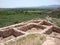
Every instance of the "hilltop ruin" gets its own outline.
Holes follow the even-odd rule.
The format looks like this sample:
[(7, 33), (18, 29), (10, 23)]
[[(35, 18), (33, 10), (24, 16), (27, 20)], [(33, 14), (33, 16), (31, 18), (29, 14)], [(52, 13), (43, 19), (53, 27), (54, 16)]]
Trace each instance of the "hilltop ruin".
[[(56, 26), (54, 26), (54, 24), (51, 23), (52, 23), (45, 20), (34, 20), (29, 22), (23, 22), (23, 23), (15, 24), (15, 25), (7, 26), (7, 27), (0, 28), (0, 45), (20, 45), (18, 43), (15, 42), (21, 38), (31, 33), (37, 33), (43, 35), (44, 34), (46, 36), (47, 40), (42, 45), (60, 45), (59, 41), (60, 41), (60, 28)], [(52, 42), (51, 44), (50, 42)], [(50, 41), (50, 42), (49, 41)], [(10, 44), (11, 43), (11, 44)], [(13, 43), (13, 44), (12, 44)]]

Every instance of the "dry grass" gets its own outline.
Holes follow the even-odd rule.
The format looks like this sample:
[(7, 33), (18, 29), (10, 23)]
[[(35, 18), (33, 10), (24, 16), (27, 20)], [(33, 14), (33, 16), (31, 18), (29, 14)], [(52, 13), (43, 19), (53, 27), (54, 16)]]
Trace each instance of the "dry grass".
[(38, 34), (31, 34), (27, 35), (27, 36), (22, 38), (17, 41), (17, 45), (42, 45), (42, 44), (46, 39), (46, 37), (42, 35)]

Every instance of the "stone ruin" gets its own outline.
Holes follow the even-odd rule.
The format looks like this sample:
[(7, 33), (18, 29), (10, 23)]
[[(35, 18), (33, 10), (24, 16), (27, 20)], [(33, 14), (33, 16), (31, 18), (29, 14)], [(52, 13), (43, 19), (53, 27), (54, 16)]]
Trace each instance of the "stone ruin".
[[(44, 34), (44, 35), (47, 35), (47, 37), (50, 37), (58, 40), (56, 40), (57, 42), (56, 45), (58, 44), (58, 45), (60, 45), (59, 41), (60, 41), (60, 28), (56, 26), (54, 26), (54, 24), (51, 23), (52, 23), (45, 20), (34, 20), (29, 22), (19, 23), (19, 24), (11, 25), (11, 26), (3, 27), (3, 28), (0, 28), (0, 45), (20, 45), (18, 43), (16, 43), (19, 39), (22, 38), (22, 37), (27, 35), (31, 33), (39, 33), (39, 34)], [(48, 43), (46, 42), (43, 45), (55, 45), (55, 44), (45, 44)], [(49, 42), (49, 41), (48, 41)]]

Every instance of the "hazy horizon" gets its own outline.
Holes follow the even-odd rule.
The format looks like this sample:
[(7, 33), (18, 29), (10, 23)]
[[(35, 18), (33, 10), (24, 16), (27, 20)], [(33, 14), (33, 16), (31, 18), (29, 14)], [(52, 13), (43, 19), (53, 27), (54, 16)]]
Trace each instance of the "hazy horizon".
[(60, 0), (0, 0), (0, 8), (15, 8), (28, 7), (35, 7), (42, 6), (55, 5), (60, 5)]

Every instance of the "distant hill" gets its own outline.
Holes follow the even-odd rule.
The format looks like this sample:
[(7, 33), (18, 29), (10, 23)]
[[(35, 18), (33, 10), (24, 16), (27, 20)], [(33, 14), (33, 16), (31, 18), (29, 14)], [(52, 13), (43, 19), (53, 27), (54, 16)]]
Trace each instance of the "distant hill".
[(45, 8), (49, 9), (53, 8), (52, 9), (60, 8), (60, 5), (49, 5), (47, 6), (42, 6), (38, 7), (41, 8), (45, 9)]
[(20, 8), (22, 7), (12, 8), (0, 8), (0, 10), (9, 9), (53, 9), (60, 8), (60, 5), (49, 5), (47, 6), (43, 6), (31, 7), (24, 7)]

